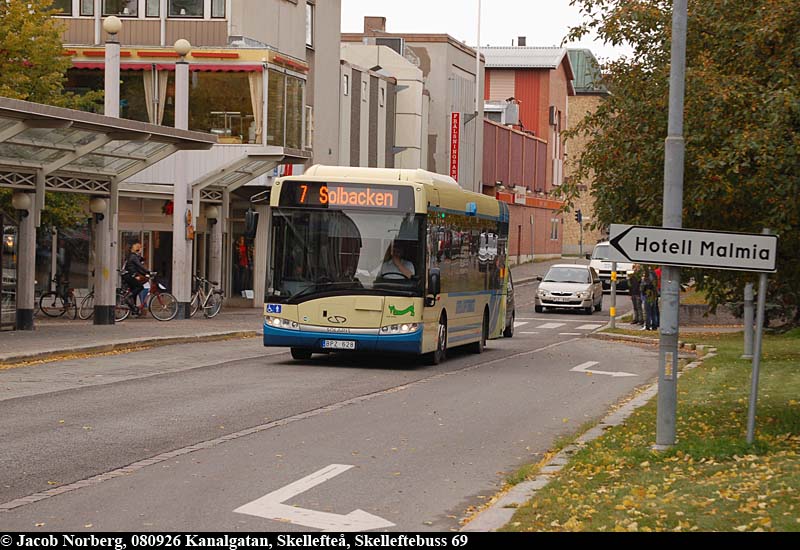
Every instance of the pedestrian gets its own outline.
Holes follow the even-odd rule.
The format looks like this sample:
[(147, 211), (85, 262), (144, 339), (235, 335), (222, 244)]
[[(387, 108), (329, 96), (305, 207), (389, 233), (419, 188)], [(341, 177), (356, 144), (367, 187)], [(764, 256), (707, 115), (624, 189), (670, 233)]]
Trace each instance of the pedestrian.
[(634, 318), (632, 322), (635, 325), (640, 325), (644, 324), (644, 318), (641, 295), (641, 287), (642, 273), (641, 266), (635, 263), (633, 271), (628, 280), (629, 290), (633, 307), (633, 312)]
[(652, 331), (657, 329), (659, 325), (658, 312), (658, 300), (657, 277), (653, 270), (646, 266), (641, 283), (642, 299), (645, 312), (645, 323), (644, 330)]

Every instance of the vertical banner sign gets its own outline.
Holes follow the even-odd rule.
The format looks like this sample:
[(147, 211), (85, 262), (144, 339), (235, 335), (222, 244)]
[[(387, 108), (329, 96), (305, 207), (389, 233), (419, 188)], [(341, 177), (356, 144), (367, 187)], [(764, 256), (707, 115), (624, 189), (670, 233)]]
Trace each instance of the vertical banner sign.
[(451, 139), (450, 170), (450, 176), (458, 182), (459, 168), (459, 153), (461, 112), (453, 112), (451, 122)]

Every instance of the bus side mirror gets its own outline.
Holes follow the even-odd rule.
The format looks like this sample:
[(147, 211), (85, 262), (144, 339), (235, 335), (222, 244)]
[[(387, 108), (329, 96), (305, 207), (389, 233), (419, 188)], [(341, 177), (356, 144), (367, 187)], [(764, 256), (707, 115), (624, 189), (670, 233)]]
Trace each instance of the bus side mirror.
[(429, 305), (431, 306), (435, 304), (436, 297), (441, 293), (440, 269), (436, 268), (432, 268), (429, 273), (428, 290), (428, 296), (432, 295), (432, 299), (430, 298), (427, 300)]
[(256, 236), (259, 218), (259, 214), (254, 210), (248, 209), (245, 214), (245, 225), (244, 236), (249, 239), (254, 239)]

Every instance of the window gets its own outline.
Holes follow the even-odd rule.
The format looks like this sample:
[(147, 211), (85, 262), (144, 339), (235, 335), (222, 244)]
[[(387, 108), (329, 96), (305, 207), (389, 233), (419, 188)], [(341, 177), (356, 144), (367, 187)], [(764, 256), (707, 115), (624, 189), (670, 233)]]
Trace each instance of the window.
[(302, 148), (302, 130), (304, 110), (303, 108), (304, 90), (304, 81), (298, 78), (287, 76), (286, 89), (286, 147), (298, 149)]
[(385, 104), (386, 88), (380, 88), (380, 93), (379, 106), (384, 108)]
[(350, 90), (350, 76), (344, 73), (343, 78), (343, 95), (345, 96), (349, 96)]
[(253, 102), (251, 96), (251, 75), (254, 80), (263, 78), (261, 73), (235, 72), (208, 72), (196, 71), (190, 75), (189, 130), (209, 132), (216, 135), (220, 143), (232, 144), (255, 143), (260, 135), (253, 110)]
[(160, 0), (146, 0), (146, 5), (145, 9), (146, 13), (146, 17), (160, 17)]
[(559, 226), (560, 223), (558, 218), (554, 218), (552, 219), (551, 220), (551, 230), (550, 239), (553, 240), (558, 240)]
[(368, 102), (369, 95), (368, 86), (368, 82), (363, 80), (362, 81), (362, 92), (361, 96), (362, 98), (362, 102)]
[(212, 0), (212, 9), (211, 18), (225, 18), (226, 14), (226, 0)]
[(204, 0), (169, 0), (169, 4), (168, 15), (171, 17), (193, 17), (202, 18), (204, 14)]
[(81, 4), (80, 13), (81, 16), (94, 16), (94, 0), (81, 0)]
[(59, 15), (67, 16), (71, 16), (73, 12), (72, 0), (55, 0), (52, 7), (60, 12)]
[(138, 0), (104, 0), (103, 5), (103, 16), (114, 15), (128, 17), (138, 17)]
[(310, 48), (314, 48), (314, 5), (310, 3), (306, 3), (306, 46)]
[(306, 133), (304, 147), (307, 150), (313, 150), (314, 122), (314, 117), (313, 106), (309, 106), (305, 106), (306, 118)]
[(285, 129), (286, 77), (284, 74), (274, 70), (269, 70), (268, 95), (268, 104), (267, 111), (268, 115), (267, 128), (267, 145), (284, 146)]

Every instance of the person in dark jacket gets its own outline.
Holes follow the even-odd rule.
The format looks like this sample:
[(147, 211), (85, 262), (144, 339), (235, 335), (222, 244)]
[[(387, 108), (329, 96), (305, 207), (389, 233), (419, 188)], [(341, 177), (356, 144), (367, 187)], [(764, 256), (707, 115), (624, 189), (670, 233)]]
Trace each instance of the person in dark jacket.
[(641, 283), (643, 270), (640, 265), (637, 264), (628, 280), (630, 296), (632, 301), (634, 318), (632, 323), (636, 325), (640, 325), (644, 324), (644, 318), (641, 295)]
[(124, 277), (124, 281), (130, 291), (128, 298), (128, 304), (131, 308), (132, 312), (139, 315), (139, 311), (136, 305), (136, 297), (142, 293), (149, 271), (144, 267), (143, 258), (141, 254), (142, 246), (140, 242), (135, 242), (131, 247), (130, 253), (124, 265), (124, 269), (127, 273)]

